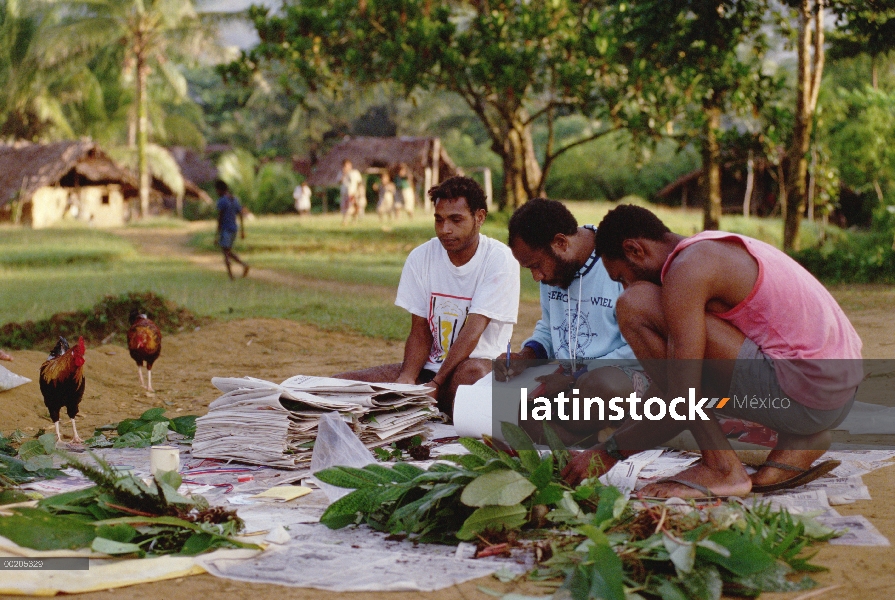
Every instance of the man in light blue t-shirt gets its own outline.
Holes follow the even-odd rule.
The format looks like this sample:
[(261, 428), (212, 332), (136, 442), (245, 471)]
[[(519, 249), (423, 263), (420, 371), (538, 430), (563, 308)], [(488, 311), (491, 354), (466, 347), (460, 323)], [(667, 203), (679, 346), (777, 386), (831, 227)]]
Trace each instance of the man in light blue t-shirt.
[[(575, 365), (564, 372), (537, 378), (545, 384), (544, 396), (552, 398), (562, 391), (577, 389), (582, 396), (603, 398), (626, 397), (636, 391), (640, 396), (649, 385), (649, 381), (636, 363), (634, 353), (620, 332), (616, 316), (616, 301), (623, 287), (610, 278), (599, 257), (594, 252), (595, 226), (589, 225), (579, 226), (576, 219), (561, 202), (539, 198), (530, 201), (516, 210), (509, 222), (509, 244), (513, 254), (523, 268), (529, 269), (535, 281), (539, 282), (542, 314), (531, 337), (524, 341), (520, 352), (510, 354), (510, 369), (505, 368), (505, 353), (496, 361), (495, 376), (501, 379), (518, 375), (528, 359), (560, 359), (568, 365)], [(563, 428), (580, 433), (593, 433), (601, 429), (597, 423), (564, 423)], [(591, 363), (589, 369), (587, 362), (604, 359), (607, 363)], [(619, 363), (608, 367), (613, 360)]]

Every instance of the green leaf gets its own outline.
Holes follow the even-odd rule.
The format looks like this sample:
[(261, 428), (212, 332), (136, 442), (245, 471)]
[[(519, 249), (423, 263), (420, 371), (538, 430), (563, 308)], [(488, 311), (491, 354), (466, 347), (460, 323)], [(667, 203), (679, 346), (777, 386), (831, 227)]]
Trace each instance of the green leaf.
[(336, 466), (316, 472), (314, 475), (321, 481), (338, 487), (354, 489), (359, 489), (389, 483), (391, 483), (391, 479), (373, 471), (351, 467), (341, 466)]
[(149, 447), (151, 444), (149, 434), (140, 433), (132, 430), (116, 438), (113, 442), (113, 448), (123, 448), (127, 447), (134, 448), (142, 448)]
[(40, 456), (46, 456), (47, 452), (46, 452), (42, 443), (37, 440), (28, 440), (21, 445), (19, 449), (17, 458), (22, 461), (27, 463), (31, 459)]
[(515, 471), (503, 470), (484, 474), (478, 477), (468, 484), (461, 495), (461, 502), (467, 506), (480, 507), (491, 505), (504, 506), (510, 506), (520, 503), (535, 491), (536, 487), (522, 475)]
[(456, 463), (462, 466), (466, 469), (472, 470), (477, 469), (485, 465), (485, 461), (480, 457), (470, 454), (456, 455), (450, 454), (448, 455), (441, 455), (437, 458), (440, 460), (448, 461)]
[(532, 504), (554, 505), (562, 500), (565, 489), (562, 485), (555, 483), (549, 483), (548, 485), (536, 493), (532, 500)]
[(173, 431), (188, 438), (193, 438), (196, 430), (196, 415), (183, 415), (170, 420), (169, 428)]
[(487, 530), (496, 531), (516, 529), (522, 526), (526, 521), (527, 510), (520, 504), (510, 506), (484, 506), (474, 511), (465, 521), (456, 535), (461, 540), (473, 539), (476, 535)]
[(426, 471), (416, 466), (404, 463), (399, 463), (393, 466), (393, 470), (404, 475), (408, 480), (424, 473)]
[(140, 420), (134, 419), (125, 419), (118, 423), (117, 428), (117, 432), (120, 437), (132, 431), (145, 424), (145, 422)]
[(769, 569), (775, 564), (775, 560), (764, 550), (755, 544), (744, 534), (731, 530), (724, 530), (710, 535), (708, 539), (728, 550), (730, 555), (726, 557), (703, 546), (696, 548), (697, 556), (701, 559), (718, 565), (739, 576), (743, 577)]
[(24, 468), (30, 472), (38, 472), (44, 470), (53, 468), (53, 460), (51, 456), (45, 455), (40, 455), (38, 456), (33, 456), (25, 461)]
[(545, 421), (543, 425), (544, 431), (544, 437), (553, 454), (558, 469), (563, 470), (569, 461), (569, 453), (565, 445), (558, 436), (550, 425)]
[(137, 530), (127, 524), (119, 524), (117, 525), (104, 525), (97, 527), (96, 532), (97, 536), (105, 539), (123, 543), (131, 542), (137, 535)]
[(0, 518), (0, 534), (21, 546), (37, 550), (77, 549), (89, 546), (96, 535), (95, 528), (79, 519), (67, 516), (53, 515), (37, 508), (19, 508), (14, 515)]
[(140, 420), (145, 421), (167, 421), (168, 419), (164, 417), (165, 408), (158, 407), (157, 408), (153, 408), (146, 411), (139, 417)]
[(614, 600), (625, 600), (625, 594), (623, 580), (623, 570), (621, 561), (606, 541), (605, 543), (595, 544), (588, 549), (588, 560), (578, 565), (572, 570), (560, 589), (569, 591), (572, 598)]
[(457, 441), (473, 455), (485, 460), (494, 458), (498, 458), (498, 453), (480, 441), (470, 438), (459, 438)]
[(55, 450), (57, 441), (55, 434), (51, 433), (46, 433), (48, 434), (41, 435), (38, 439), (43, 448), (45, 453), (50, 454)]
[(717, 568), (713, 565), (705, 565), (695, 568), (686, 578), (682, 578), (681, 582), (688, 592), (688, 597), (694, 600), (719, 600), (721, 596), (723, 585), (721, 576)]
[(537, 452), (533, 442), (529, 435), (519, 426), (509, 422), (501, 422), (501, 431), (505, 440), (511, 448), (517, 451), (527, 450)]
[(150, 437), (150, 444), (157, 444), (166, 440), (168, 431), (168, 420), (156, 422), (153, 426)]
[(531, 473), (529, 479), (539, 490), (543, 489), (553, 481), (553, 465), (554, 463), (552, 454), (547, 454), (540, 462), (536, 468)]
[[(361, 509), (366, 506), (369, 494), (367, 489), (358, 489), (330, 504), (319, 521), (331, 529), (339, 529), (357, 522), (357, 516)], [(322, 471), (317, 473), (318, 476)]]
[(669, 555), (669, 558), (675, 567), (680, 577), (690, 574), (694, 568), (696, 557), (696, 548), (694, 543), (675, 539), (668, 535), (663, 535), (663, 543), (665, 548)]
[(196, 532), (187, 539), (182, 548), (181, 553), (190, 556), (197, 555), (206, 551), (215, 546), (219, 538), (208, 533), (204, 532)]
[(97, 537), (93, 539), (90, 548), (96, 552), (112, 555), (129, 554), (145, 554), (141, 547), (136, 544), (117, 541), (108, 539), (101, 537)]
[(593, 523), (599, 527), (604, 527), (622, 514), (627, 504), (627, 499), (618, 489), (613, 486), (605, 486), (600, 488), (598, 505), (593, 518)]

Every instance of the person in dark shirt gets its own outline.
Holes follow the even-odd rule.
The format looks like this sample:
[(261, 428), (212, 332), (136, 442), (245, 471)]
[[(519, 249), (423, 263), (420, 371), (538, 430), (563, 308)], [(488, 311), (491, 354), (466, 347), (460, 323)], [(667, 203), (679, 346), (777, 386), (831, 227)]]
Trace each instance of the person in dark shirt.
[[(237, 198), (231, 193), (227, 184), (221, 180), (216, 180), (215, 187), (219, 197), (217, 204), (218, 215), (217, 242), (223, 253), (226, 267), (230, 279), (234, 279), (231, 267), (231, 261), (242, 265), (243, 269), (242, 277), (246, 277), (249, 271), (249, 266), (236, 255), (232, 249), (237, 233), (240, 233), (242, 239), (245, 239), (244, 223), (243, 221), (244, 209)], [(237, 225), (237, 216), (240, 221)]]

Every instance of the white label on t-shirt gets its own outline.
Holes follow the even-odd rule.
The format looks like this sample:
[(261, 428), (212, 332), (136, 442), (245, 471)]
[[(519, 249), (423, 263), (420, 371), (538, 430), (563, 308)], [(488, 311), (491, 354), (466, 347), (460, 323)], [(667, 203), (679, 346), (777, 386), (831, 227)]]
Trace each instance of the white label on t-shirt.
[(472, 298), (448, 295), (433, 292), (430, 297), (428, 318), (431, 332), (434, 340), (429, 358), (430, 362), (440, 365), (444, 360), (453, 343), (456, 339), (468, 316)]

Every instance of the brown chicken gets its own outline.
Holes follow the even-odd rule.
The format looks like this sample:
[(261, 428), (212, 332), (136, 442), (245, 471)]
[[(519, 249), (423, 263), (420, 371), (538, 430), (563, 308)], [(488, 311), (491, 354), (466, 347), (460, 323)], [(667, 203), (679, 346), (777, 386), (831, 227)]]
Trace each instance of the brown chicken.
[(40, 388), (47, 408), (54, 423), (58, 442), (62, 441), (59, 422), (61, 409), (64, 407), (71, 421), (73, 430), (72, 443), (83, 443), (77, 432), (74, 419), (78, 413), (79, 405), (85, 391), (85, 379), (83, 371), (85, 348), (83, 337), (79, 337), (78, 344), (71, 349), (65, 338), (61, 337), (40, 369)]
[[(151, 370), (161, 351), (161, 332), (157, 325), (145, 315), (135, 310), (130, 313), (130, 322), (131, 326), (127, 334), (129, 351), (131, 356), (136, 362), (141, 386), (152, 392)], [(148, 384), (144, 384), (142, 368), (144, 361), (146, 365)]]

